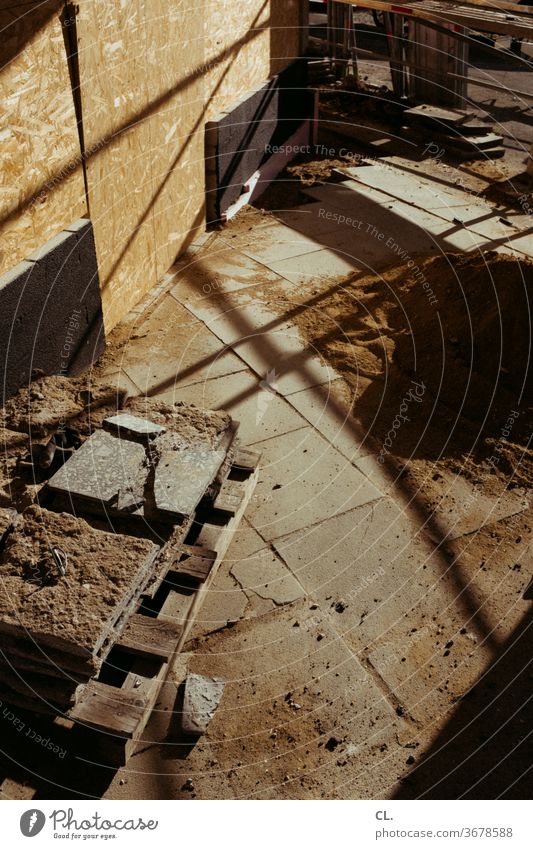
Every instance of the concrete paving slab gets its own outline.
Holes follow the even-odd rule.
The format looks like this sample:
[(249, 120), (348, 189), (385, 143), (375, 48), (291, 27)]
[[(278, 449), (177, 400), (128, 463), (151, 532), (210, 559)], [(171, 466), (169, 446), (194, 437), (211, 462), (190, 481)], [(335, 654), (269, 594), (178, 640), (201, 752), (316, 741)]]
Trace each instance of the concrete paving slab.
[(119, 492), (127, 490), (138, 494), (141, 499), (148, 471), (145, 448), (140, 444), (127, 439), (122, 439), (103, 430), (97, 430), (69, 459), (53, 476), (47, 484), (52, 491), (63, 493), (69, 498), (81, 498), (106, 505), (110, 505)]
[(276, 217), (285, 225), (291, 229), (300, 233), (313, 240), (321, 241), (321, 236), (335, 228), (335, 224), (325, 216), (324, 203), (320, 200), (315, 202), (306, 203), (290, 209), (276, 211)]
[[(494, 481), (491, 492), (465, 478), (446, 469), (413, 461), (407, 464), (410, 471), (410, 485), (422, 506), (428, 522), (427, 533), (435, 542), (445, 538), (449, 540), (475, 532), (485, 526), (520, 513), (530, 505), (532, 495), (522, 488), (508, 489), (505, 481), (498, 484)], [(356, 465), (374, 481), (370, 458), (366, 458)]]
[(247, 364), (270, 387), (281, 395), (285, 395), (335, 380), (338, 376), (322, 357), (300, 336), (296, 329), (291, 333), (281, 331), (259, 334), (235, 344), (233, 348)]
[(276, 280), (276, 276), (264, 266), (237, 250), (228, 247), (225, 242), (217, 240), (209, 245), (209, 249), (196, 256), (192, 260), (178, 261), (173, 269), (175, 284), (170, 291), (178, 302), (186, 306), (198, 299), (211, 294), (233, 292), (251, 285), (267, 285)]
[(256, 497), (248, 511), (248, 519), (264, 539), (271, 540), (312, 525), (357, 506), (380, 498), (381, 494), (372, 483), (342, 457), (339, 453), (311, 428), (306, 428), (256, 444), (263, 452), (260, 478), (256, 491)]
[[(404, 725), (372, 679), (323, 618), (303, 600), (284, 608), (216, 634), (202, 644), (202, 653), (191, 658), (191, 669), (201, 674), (221, 676), (227, 682), (224, 699), (209, 727), (207, 753), (196, 750), (189, 755), (187, 769), (192, 772), (195, 790), (201, 798), (312, 798), (316, 793), (319, 778), (321, 795), (332, 798), (372, 796), (377, 764), (384, 758), (388, 746), (393, 748), (397, 733)], [(209, 779), (209, 760), (225, 766), (218, 782)]]
[(197, 299), (189, 305), (194, 316), (204, 323), (214, 334), (226, 344), (230, 344), (268, 330), (292, 330), (293, 327), (289, 319), (283, 315), (288, 306), (269, 292), (277, 288), (277, 282), (266, 289), (261, 287), (251, 286), (239, 291), (224, 294), (218, 293)]
[(490, 662), (490, 653), (487, 649), (479, 648), (466, 636), (460, 635), (453, 640), (447, 641), (440, 626), (432, 622), (413, 633), (402, 644), (397, 638), (371, 651), (368, 657), (369, 661), (398, 701), (404, 711), (414, 720), (425, 725), (433, 723), (438, 716), (441, 720), (454, 709), (457, 702), (476, 681), (486, 665)]
[(271, 225), (263, 227), (259, 233), (253, 231), (248, 233), (240, 234), (234, 238), (224, 236), (224, 230), (221, 235), (222, 240), (234, 249), (236, 248), (243, 253), (258, 262), (268, 266), (273, 262), (279, 261), (319, 250), (321, 246), (316, 240), (302, 235), (290, 227), (274, 220)]
[(418, 533), (423, 521), (409, 516), (389, 498), (383, 499), (333, 517), (312, 528), (301, 530), (273, 541), (275, 549), (289, 566), (309, 595), (315, 598), (334, 620), (336, 629), (356, 652), (361, 652), (371, 643), (382, 638), (418, 603), (426, 597), (428, 588), (441, 578), (447, 566), (435, 552), (434, 547)]
[(197, 448), (184, 451), (162, 451), (155, 470), (154, 487), (154, 496), (156, 509), (169, 516), (174, 516), (178, 519), (192, 514), (215, 477), (226, 457), (225, 450), (213, 450), (207, 447), (205, 449)]
[(217, 337), (201, 324), (179, 333), (170, 329), (154, 341), (148, 336), (143, 345), (133, 352), (127, 351), (120, 364), (127, 376), (144, 394), (156, 397), (174, 386), (185, 386), (204, 381), (217, 376), (231, 374), (245, 369), (245, 364), (224, 346)]
[[(284, 277), (292, 283), (322, 278), (341, 278), (353, 273), (354, 269), (361, 267), (360, 258), (347, 251), (341, 256), (329, 250), (320, 250), (309, 254), (280, 261), (270, 263), (269, 267), (276, 273)], [(324, 235), (323, 242), (327, 241)]]
[(443, 184), (421, 174), (414, 175), (408, 171), (378, 164), (363, 168), (346, 168), (347, 172), (353, 175), (355, 182), (384, 192), (391, 200), (395, 198), (401, 200), (414, 203), (422, 208), (431, 209), (436, 207), (460, 205), (470, 200), (469, 195), (463, 189)]
[(244, 591), (248, 593), (252, 592), (264, 599), (271, 600), (276, 605), (287, 604), (305, 596), (304, 590), (293, 575), (270, 548), (265, 548), (231, 567), (231, 574), (237, 581)]
[(248, 445), (306, 426), (306, 421), (270, 386), (266, 387), (256, 374), (247, 370), (188, 386), (172, 388), (159, 396), (162, 400), (172, 403), (182, 401), (207, 409), (223, 410), (229, 413), (233, 419), (239, 422), (239, 437), (243, 444)]
[[(288, 395), (287, 400), (301, 415), (345, 457), (351, 461), (370, 453), (372, 449), (365, 440), (363, 430), (353, 416), (353, 409), (356, 399), (345, 382), (340, 379), (320, 387), (315, 387)], [(361, 377), (359, 396), (371, 382)]]

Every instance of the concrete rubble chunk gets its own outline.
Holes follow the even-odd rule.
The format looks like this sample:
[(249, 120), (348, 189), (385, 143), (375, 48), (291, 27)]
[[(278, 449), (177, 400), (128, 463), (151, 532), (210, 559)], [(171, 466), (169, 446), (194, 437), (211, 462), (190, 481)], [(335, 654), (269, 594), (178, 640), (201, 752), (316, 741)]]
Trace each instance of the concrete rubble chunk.
[(224, 692), (225, 684), (223, 679), (215, 677), (208, 677), (195, 673), (189, 673), (186, 679), (182, 718), (182, 728), (185, 733), (200, 735), (206, 733), (208, 726), (214, 715), (221, 701)]

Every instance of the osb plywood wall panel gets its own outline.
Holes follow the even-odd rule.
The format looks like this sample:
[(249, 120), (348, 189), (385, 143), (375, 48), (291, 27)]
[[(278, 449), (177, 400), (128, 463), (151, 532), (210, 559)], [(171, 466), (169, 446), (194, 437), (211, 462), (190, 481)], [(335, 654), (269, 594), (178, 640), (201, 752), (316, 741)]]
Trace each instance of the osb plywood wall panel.
[(102, 287), (105, 327), (109, 331), (167, 270), (190, 236), (193, 228), (203, 224), (204, 172), (203, 142), (205, 102), (202, 67), (204, 61), (203, 0), (195, 5), (177, 0), (81, 0), (77, 25), (81, 93), (90, 213), (94, 228)]
[(48, 2), (6, 2), (0, 3), (0, 151), (2, 164), (0, 180), (0, 273), (7, 271), (51, 237), (86, 213), (85, 193), (76, 120), (62, 27), (59, 12), (63, 4), (55, 0)]
[(158, 107), (147, 116), (152, 152), (153, 204), (156, 272), (158, 279), (165, 273), (199, 226), (203, 226), (205, 219), (204, 207), (205, 197), (204, 133), (206, 97), (203, 70), (205, 45), (204, 38), (204, 0), (196, 0), (193, 6), (189, 0), (147, 0), (147, 35), (148, 43), (146, 75), (151, 103)]
[(116, 0), (80, 0), (77, 21), (77, 33), (81, 104), (83, 121), (89, 208), (94, 230), (100, 275), (105, 326), (110, 330), (156, 281), (152, 200), (152, 148), (146, 118), (150, 100), (145, 71), (147, 48), (145, 0)]
[(274, 75), (287, 66), (287, 64), (300, 56), (301, 49), (302, 27), (306, 25), (304, 14), (308, 11), (305, 3), (300, 0), (271, 0), (270, 28), (271, 38), (271, 52), (270, 73)]
[(269, 29), (271, 0), (241, 0), (237, 2), (221, 2), (217, 0), (206, 0), (206, 84), (209, 100), (208, 117), (212, 118), (233, 105), (244, 95), (257, 89), (270, 75), (270, 33)]

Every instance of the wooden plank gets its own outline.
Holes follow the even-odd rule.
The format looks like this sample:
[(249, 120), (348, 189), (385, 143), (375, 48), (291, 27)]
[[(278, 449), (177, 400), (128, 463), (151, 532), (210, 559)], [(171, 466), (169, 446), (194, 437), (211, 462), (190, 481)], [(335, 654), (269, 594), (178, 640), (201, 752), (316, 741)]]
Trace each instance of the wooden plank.
[(87, 212), (80, 146), (63, 34), (59, 11), (63, 4), (57, 0), (26, 3), (22, 8), (16, 3), (3, 4), (0, 13), (0, 30), (2, 37), (0, 88), (0, 102), (2, 106), (2, 165), (0, 181), (0, 274), (12, 268), (34, 250)]
[(122, 693), (121, 689), (96, 681), (91, 681), (86, 686), (82, 695), (69, 714), (69, 718), (82, 725), (91, 728), (118, 735), (125, 738), (131, 738), (134, 734), (144, 716), (146, 706), (144, 698), (139, 696), (134, 692)]
[[(242, 489), (242, 498), (241, 503), (237, 511), (223, 526), (205, 525), (196, 542), (203, 545), (205, 540), (209, 539), (208, 547), (216, 551), (217, 557), (207, 580), (199, 588), (193, 599), (185, 622), (182, 636), (177, 647), (176, 653), (181, 651), (188, 638), (196, 618), (200, 610), (208, 590), (212, 583), (220, 565), (225, 557), (227, 550), (243, 516), (258, 481), (259, 468), (252, 472), (247, 480), (241, 483)], [(172, 667), (172, 660), (169, 665)]]
[(195, 579), (200, 582), (206, 581), (216, 560), (217, 556), (216, 552), (201, 546), (184, 546), (180, 560), (174, 566), (174, 570), (179, 574), (186, 575)]
[(248, 471), (253, 471), (258, 467), (261, 457), (261, 453), (254, 450), (239, 446), (235, 454), (233, 465), (236, 469)]
[(232, 515), (236, 513), (240, 505), (242, 498), (242, 484), (236, 481), (226, 480), (222, 486), (218, 495), (214, 502), (213, 506), (215, 510)]
[[(495, 11), (487, 4), (483, 4), (484, 8), (475, 9), (466, 5), (461, 5), (450, 2), (432, 2), (428, 0), (421, 2), (411, 2), (404, 4), (391, 3), (384, 0), (364, 0), (363, 4), (357, 4), (363, 8), (378, 10), (393, 13), (401, 13), (405, 16), (466, 27), (476, 30), (510, 35), (516, 37), (533, 38), (533, 19), (522, 11), (511, 16), (505, 11)], [(341, 3), (351, 5), (353, 0), (337, 0)]]
[(181, 636), (182, 627), (178, 624), (136, 613), (131, 616), (117, 644), (119, 648), (139, 655), (157, 657), (166, 661), (173, 653), (176, 644)]

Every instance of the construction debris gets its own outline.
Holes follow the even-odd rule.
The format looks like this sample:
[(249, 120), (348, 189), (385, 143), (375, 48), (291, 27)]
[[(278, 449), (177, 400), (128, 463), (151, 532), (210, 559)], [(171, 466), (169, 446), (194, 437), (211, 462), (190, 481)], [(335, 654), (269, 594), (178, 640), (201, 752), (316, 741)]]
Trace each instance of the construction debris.
[(504, 155), (503, 137), (494, 133), (493, 128), (489, 126), (473, 113), (467, 111), (452, 109), (444, 109), (439, 107), (423, 104), (404, 111), (403, 118), (406, 125), (427, 135), (429, 132), (431, 142), (442, 149), (444, 153), (462, 157), (473, 157), (482, 152), (483, 157), (498, 158)]
[(74, 697), (78, 684), (86, 681), (97, 671), (150, 577), (159, 548), (151, 542), (132, 537), (125, 537), (93, 529), (82, 519), (64, 513), (58, 514), (34, 506), (27, 509), (8, 538), (0, 560), (0, 630), (3, 640), (8, 637), (0, 664), (0, 691), (2, 699), (19, 701), (22, 695), (32, 700), (44, 698), (56, 707), (67, 707)]
[(182, 728), (185, 733), (199, 735), (205, 734), (223, 696), (225, 684), (222, 678), (210, 678), (194, 673), (189, 673), (186, 678), (182, 718)]
[[(127, 400), (105, 389), (89, 390), (85, 384), (59, 377), (39, 380), (5, 405), (3, 419), (13, 430), (5, 431), (5, 488), (9, 493), (20, 474), (31, 472), (41, 504), (24, 505), (23, 510), (0, 509), (0, 632), (4, 649), (0, 662), (0, 699), (41, 712), (67, 711), (85, 699), (84, 687), (91, 678), (93, 688), (104, 661), (122, 634), (131, 651), (132, 634), (146, 635), (146, 623), (156, 622), (136, 613), (142, 593), (154, 594), (167, 570), (173, 566), (192, 582), (206, 581), (216, 557), (215, 552), (183, 546), (196, 509), (203, 500), (212, 504), (228, 474), (235, 452), (236, 425), (226, 413), (204, 411), (185, 404), (166, 404), (135, 398), (124, 411), (119, 409)], [(109, 521), (111, 514), (127, 520), (133, 533), (115, 532)], [(145, 519), (158, 521), (163, 537), (154, 543)], [(171, 647), (183, 629), (174, 627), (166, 640)], [(79, 515), (102, 517), (91, 524)], [(45, 442), (33, 443), (37, 433)], [(38, 472), (41, 487), (34, 481)]]

